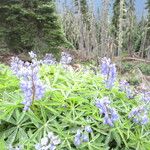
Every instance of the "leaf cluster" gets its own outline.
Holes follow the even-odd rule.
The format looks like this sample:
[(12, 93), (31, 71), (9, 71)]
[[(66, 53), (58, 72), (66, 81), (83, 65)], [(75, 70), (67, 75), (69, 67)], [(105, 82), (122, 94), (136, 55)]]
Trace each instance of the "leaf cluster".
[[(83, 70), (76, 72), (73, 70), (66, 70), (59, 66), (45, 66), (41, 67), (41, 78), (45, 83), (47, 87), (47, 91), (45, 96), (42, 100), (34, 101), (29, 111), (25, 112), (22, 111), (23, 107), (22, 103), (22, 94), (18, 89), (16, 92), (14, 87), (6, 91), (7, 94), (1, 91), (2, 96), (0, 103), (0, 135), (1, 139), (0, 142), (3, 147), (7, 147), (9, 144), (14, 145), (18, 144), (23, 145), (25, 150), (34, 150), (34, 145), (39, 142), (41, 138), (51, 131), (60, 137), (62, 143), (56, 148), (59, 150), (72, 150), (76, 149), (81, 150), (108, 150), (112, 149), (117, 150), (148, 150), (150, 146), (150, 124), (143, 126), (134, 124), (128, 117), (130, 110), (138, 105), (138, 96), (133, 99), (128, 99), (125, 93), (119, 91), (117, 83), (112, 90), (106, 90), (103, 78), (99, 75), (95, 75), (91, 71), (83, 72)], [(113, 127), (103, 124), (103, 118), (100, 114), (94, 103), (96, 98), (101, 98), (108, 95), (112, 103), (111, 105), (118, 111), (120, 118)], [(94, 132), (90, 136), (90, 141), (76, 148), (73, 143), (77, 129), (84, 127), (89, 124)], [(5, 68), (0, 75), (1, 82), (2, 78), (15, 81), (14, 82), (14, 86), (18, 88), (18, 83), (16, 78), (8, 74), (2, 75), (6, 71), (10, 72), (8, 68)], [(1, 89), (9, 89), (9, 85), (2, 84), (1, 86), (6, 86)]]

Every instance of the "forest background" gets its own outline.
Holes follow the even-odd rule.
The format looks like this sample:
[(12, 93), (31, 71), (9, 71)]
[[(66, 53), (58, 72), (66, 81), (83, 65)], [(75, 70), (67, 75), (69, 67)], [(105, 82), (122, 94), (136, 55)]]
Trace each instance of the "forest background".
[(12, 0), (2, 0), (0, 3), (0, 53), (3, 54), (13, 53), (18, 54), (26, 53), (32, 50), (40, 54), (51, 53), (55, 55), (59, 54), (60, 51), (67, 51), (77, 55), (77, 58), (81, 58), (81, 60), (95, 60), (95, 58), (107, 56), (113, 59), (115, 57), (122, 58), (123, 56), (127, 56), (145, 59), (150, 59), (150, 0), (103, 0), (99, 1), (95, 0), (46, 0), (28, 0), (24, 1)]

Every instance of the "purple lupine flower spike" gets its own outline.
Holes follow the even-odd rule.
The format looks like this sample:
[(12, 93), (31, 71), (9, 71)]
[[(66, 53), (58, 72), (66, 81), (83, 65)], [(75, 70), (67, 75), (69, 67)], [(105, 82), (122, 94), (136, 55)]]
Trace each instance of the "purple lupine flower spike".
[(88, 125), (89, 126), (85, 126), (84, 130), (89, 133), (92, 133), (93, 132), (91, 127)]
[(78, 129), (74, 139), (74, 144), (75, 146), (79, 146), (81, 144), (82, 130)]
[(60, 63), (64, 65), (70, 64), (71, 63), (73, 59), (70, 54), (66, 53), (67, 52), (62, 52), (61, 55)]
[(145, 106), (140, 106), (136, 108), (133, 108), (129, 114), (129, 116), (128, 117), (132, 119), (134, 123), (135, 123), (143, 125), (147, 124), (149, 121), (148, 115), (148, 111)]
[(101, 63), (102, 61), (101, 67), (101, 71), (102, 75), (108, 75), (109, 71), (109, 66), (111, 62), (109, 58), (108, 60), (105, 56), (103, 59), (102, 57)]
[(120, 84), (119, 87), (120, 91), (125, 92), (128, 99), (129, 97), (129, 99), (133, 98), (133, 93), (128, 82), (126, 80), (122, 80), (121, 82), (120, 80)]
[(113, 87), (116, 80), (117, 71), (116, 68), (115, 64), (112, 64), (109, 58), (108, 60), (106, 57), (103, 57), (101, 63), (102, 61), (101, 68), (101, 72), (105, 79), (106, 87), (106, 88), (111, 89)]
[(74, 140), (74, 145), (77, 146), (81, 145), (83, 142), (89, 142), (89, 133), (93, 132), (91, 127), (89, 125), (87, 126), (83, 127), (85, 128), (79, 129), (77, 130)]
[(42, 138), (40, 142), (35, 145), (35, 149), (38, 150), (54, 150), (57, 148), (57, 144), (58, 146), (61, 142), (61, 141), (58, 136), (56, 136), (51, 132), (49, 132), (46, 136)]
[(150, 92), (148, 92), (144, 91), (142, 94), (142, 100), (147, 103), (150, 103)]
[(27, 111), (30, 107), (31, 106), (33, 101), (41, 99), (44, 95), (45, 91), (45, 87), (41, 81), (39, 75), (39, 63), (36, 58), (38, 56), (32, 52), (29, 53), (32, 59), (32, 63), (26, 62), (24, 62), (20, 60), (16, 57), (17, 58), (12, 58), (11, 67), (11, 68), (13, 72), (20, 80), (20, 85), (21, 89), (24, 94), (24, 99), (22, 103), (23, 105), (24, 103), (24, 111)]
[(100, 112), (100, 114), (104, 115), (104, 124), (107, 124), (111, 126), (114, 126), (114, 122), (119, 119), (119, 116), (116, 110), (115, 109), (110, 107), (110, 103), (111, 103), (109, 99), (107, 98), (109, 97), (105, 97), (102, 99), (97, 99), (95, 104), (98, 108)]
[(89, 142), (89, 138), (88, 134), (84, 133), (82, 135), (82, 141), (85, 142)]
[(51, 54), (46, 54), (43, 61), (44, 64), (52, 65), (56, 64), (56, 60), (52, 54), (50, 53)]
[(30, 52), (29, 53), (30, 57), (33, 59), (37, 57), (37, 55), (32, 51)]

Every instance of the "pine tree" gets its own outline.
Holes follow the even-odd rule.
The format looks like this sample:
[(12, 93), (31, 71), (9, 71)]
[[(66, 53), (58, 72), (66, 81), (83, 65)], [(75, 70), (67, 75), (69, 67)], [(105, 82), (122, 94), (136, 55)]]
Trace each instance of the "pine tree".
[(150, 60), (150, 0), (147, 0), (146, 4), (146, 8), (148, 11), (148, 15), (147, 28), (147, 36), (146, 45), (147, 49), (146, 52), (147, 50), (147, 55), (149, 56), (147, 56)]
[(81, 15), (82, 13), (83, 21), (87, 23), (88, 21), (88, 9), (87, 0), (74, 0), (74, 3), (77, 9), (77, 13), (80, 8)]
[(114, 4), (113, 5), (113, 11), (112, 24), (112, 31), (115, 37), (117, 37), (117, 33), (119, 26), (118, 28), (119, 22), (119, 9), (120, 7), (119, 6), (120, 0), (115, 0)]
[(150, 0), (147, 0), (146, 5), (146, 9), (148, 10), (148, 14), (150, 17)]
[(110, 0), (102, 0), (102, 4), (101, 17), (101, 56), (105, 56), (109, 57), (109, 52), (108, 43), (108, 39), (109, 25), (108, 20), (109, 8)]
[[(113, 4), (113, 10), (112, 25), (112, 32), (115, 38), (117, 38), (118, 34), (119, 27), (119, 23), (120, 9), (120, 1), (122, 0), (115, 0), (115, 2)], [(125, 6), (126, 8), (126, 4), (124, 1), (123, 8), (123, 19), (127, 18), (126, 17), (126, 11)]]
[(131, 55), (134, 49), (134, 46), (137, 39), (137, 24), (136, 20), (135, 7), (135, 0), (128, 0), (127, 3), (127, 13), (126, 17), (127, 15), (126, 24), (126, 32), (124, 36), (125, 36), (124, 39), (125, 39), (124, 41), (124, 45), (125, 49), (129, 50), (128, 51), (128, 54)]
[(66, 41), (63, 34), (57, 15), (55, 13), (55, 7), (53, 1), (53, 0), (16, 0), (11, 1), (9, 0), (1, 0), (0, 3), (0, 26), (3, 30), (3, 34), (4, 40), (6, 43), (9, 49), (14, 52), (25, 52), (33, 50), (36, 50), (40, 52), (44, 52), (44, 51), (48, 52), (50, 51), (55, 53), (59, 46), (66, 43)]
[(150, 38), (150, 0), (147, 0), (146, 4), (146, 8), (148, 11), (148, 34)]

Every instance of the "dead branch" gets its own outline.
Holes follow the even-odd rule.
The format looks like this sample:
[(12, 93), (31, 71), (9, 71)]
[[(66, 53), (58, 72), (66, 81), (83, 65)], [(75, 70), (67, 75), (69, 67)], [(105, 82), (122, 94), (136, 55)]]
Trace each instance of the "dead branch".
[(130, 57), (125, 57), (121, 59), (123, 60), (121, 61), (137, 61), (141, 62), (150, 63), (150, 60), (143, 59)]

